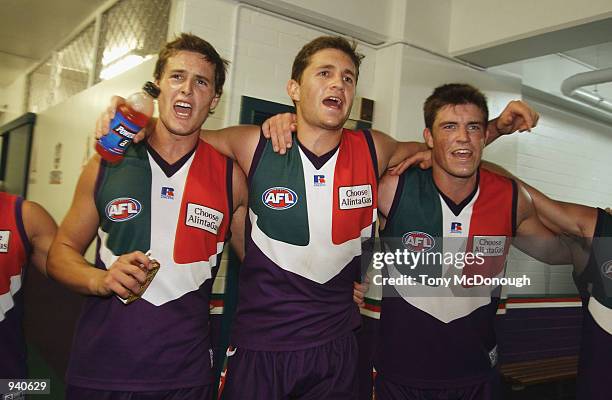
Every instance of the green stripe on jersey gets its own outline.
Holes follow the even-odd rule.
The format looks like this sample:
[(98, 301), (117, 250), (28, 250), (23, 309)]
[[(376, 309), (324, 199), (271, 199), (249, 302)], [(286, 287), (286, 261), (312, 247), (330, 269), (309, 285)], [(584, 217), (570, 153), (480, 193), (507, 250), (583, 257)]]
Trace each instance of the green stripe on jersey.
[[(100, 226), (103, 231), (109, 234), (107, 246), (116, 256), (137, 250), (145, 252), (150, 249), (151, 189), (152, 178), (148, 155), (145, 144), (132, 144), (121, 162), (115, 165), (106, 165), (103, 179), (96, 195), (96, 205), (100, 218)], [(107, 208), (110, 203), (120, 198), (137, 200), (140, 205), (140, 211), (132, 218), (113, 221), (108, 217)], [(131, 201), (125, 200), (126, 204)]]
[[(417, 247), (425, 245), (427, 252), (433, 252), (441, 255), (443, 250), (442, 225), (442, 213), (439, 193), (434, 184), (431, 169), (425, 170), (418, 168), (410, 168), (398, 178), (403, 180), (403, 189), (398, 203), (393, 215), (387, 221), (384, 230), (379, 233), (388, 251), (389, 246), (394, 252), (397, 248), (401, 251), (413, 245)], [(397, 268), (402, 274), (416, 278), (420, 275), (436, 278), (442, 276), (442, 266), (438, 264), (420, 265), (413, 268)], [(427, 239), (422, 233), (428, 234), (434, 242), (433, 247), (427, 246)]]
[[(304, 173), (298, 145), (293, 145), (285, 155), (279, 155), (273, 151), (271, 141), (268, 140), (251, 181), (249, 192), (249, 207), (258, 217), (257, 224), (260, 230), (272, 239), (294, 245), (305, 246), (309, 244), (309, 232)], [(281, 209), (281, 207), (274, 208), (274, 204), (265, 205), (266, 197), (269, 199), (271, 188), (283, 188), (292, 190), (297, 196), (297, 202), (289, 208)], [(297, 139), (294, 135), (294, 144)], [(282, 200), (282, 196), (277, 199)]]

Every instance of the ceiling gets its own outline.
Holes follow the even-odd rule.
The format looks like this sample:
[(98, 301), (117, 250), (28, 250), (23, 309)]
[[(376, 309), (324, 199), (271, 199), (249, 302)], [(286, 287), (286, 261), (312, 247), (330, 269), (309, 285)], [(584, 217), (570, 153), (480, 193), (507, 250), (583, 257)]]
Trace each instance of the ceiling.
[(85, 20), (107, 1), (101, 0), (0, 0), (0, 6), (2, 13), (2, 22), (0, 26), (0, 89), (9, 85), (26, 70), (44, 58)]
[(582, 62), (597, 69), (607, 68), (612, 67), (612, 42), (604, 43), (572, 50), (565, 51), (564, 54)]

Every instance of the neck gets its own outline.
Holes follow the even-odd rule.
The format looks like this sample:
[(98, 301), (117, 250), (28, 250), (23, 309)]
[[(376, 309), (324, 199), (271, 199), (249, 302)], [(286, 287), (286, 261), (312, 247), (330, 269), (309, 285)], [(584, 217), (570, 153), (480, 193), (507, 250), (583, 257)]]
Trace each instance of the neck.
[(469, 196), (475, 189), (477, 182), (477, 174), (476, 172), (472, 175), (468, 177), (459, 177), (451, 175), (438, 166), (434, 164), (433, 169), (433, 176), (434, 182), (439, 190), (446, 196), (451, 199), (454, 203), (459, 204)]
[(297, 136), (300, 143), (306, 148), (316, 155), (320, 156), (327, 153), (336, 147), (340, 143), (342, 132), (342, 128), (336, 129), (329, 129), (317, 126), (314, 126), (306, 121), (298, 114), (297, 129)]
[(199, 130), (185, 136), (171, 134), (159, 119), (158, 120), (153, 132), (148, 138), (148, 143), (168, 164), (173, 164), (195, 147), (199, 139)]

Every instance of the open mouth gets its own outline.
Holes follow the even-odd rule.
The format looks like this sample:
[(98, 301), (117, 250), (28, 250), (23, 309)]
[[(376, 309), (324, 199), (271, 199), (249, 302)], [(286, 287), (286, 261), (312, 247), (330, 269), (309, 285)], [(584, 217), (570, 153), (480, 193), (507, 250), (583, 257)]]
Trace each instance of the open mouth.
[(331, 96), (327, 97), (323, 100), (323, 103), (326, 107), (336, 109), (341, 109), (343, 102), (339, 97)]
[(470, 150), (466, 149), (459, 149), (451, 152), (451, 154), (455, 157), (462, 159), (466, 159), (470, 158), (473, 154), (474, 153)]
[(186, 102), (181, 101), (177, 101), (174, 105), (174, 109), (177, 116), (184, 118), (188, 118), (191, 116), (192, 110), (192, 105)]

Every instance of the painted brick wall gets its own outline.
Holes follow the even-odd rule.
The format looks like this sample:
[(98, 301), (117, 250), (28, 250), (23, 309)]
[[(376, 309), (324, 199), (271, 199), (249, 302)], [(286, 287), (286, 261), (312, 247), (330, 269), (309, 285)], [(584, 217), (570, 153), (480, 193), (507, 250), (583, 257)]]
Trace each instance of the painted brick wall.
[[(532, 99), (527, 99), (542, 116), (538, 126), (533, 132), (519, 135), (516, 157), (516, 169), (511, 172), (551, 197), (560, 200), (601, 207), (610, 207), (612, 203), (612, 164), (609, 160), (609, 154), (612, 149), (612, 127), (592, 121), (567, 111), (563, 111)], [(515, 250), (509, 269), (509, 273), (521, 275), (525, 273), (536, 278), (536, 285), (528, 289), (533, 293), (564, 294), (576, 292), (571, 276), (571, 266), (547, 266)]]

